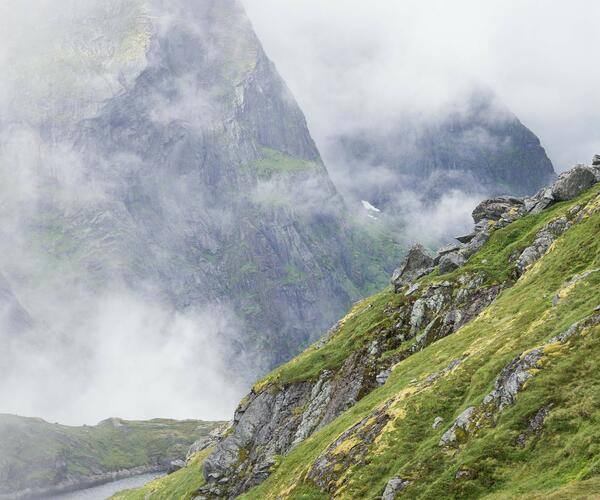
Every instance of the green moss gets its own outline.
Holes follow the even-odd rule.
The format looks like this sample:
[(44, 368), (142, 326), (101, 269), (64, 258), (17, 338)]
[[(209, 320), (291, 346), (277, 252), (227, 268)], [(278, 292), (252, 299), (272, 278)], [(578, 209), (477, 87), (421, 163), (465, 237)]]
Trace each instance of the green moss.
[(276, 175), (290, 175), (302, 173), (324, 173), (324, 168), (322, 164), (297, 158), (273, 149), (265, 147), (261, 149), (261, 159), (257, 160), (250, 165), (257, 174), (259, 178), (268, 179)]

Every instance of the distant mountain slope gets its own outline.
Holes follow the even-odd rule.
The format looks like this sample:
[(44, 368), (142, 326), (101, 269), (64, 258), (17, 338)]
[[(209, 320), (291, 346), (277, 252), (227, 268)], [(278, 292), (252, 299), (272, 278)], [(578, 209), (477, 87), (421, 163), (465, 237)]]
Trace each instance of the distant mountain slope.
[(598, 494), (598, 461), (595, 444), (599, 438), (597, 361), (600, 349), (600, 166), (579, 166), (561, 175), (554, 185), (529, 198), (500, 197), (482, 202), (472, 214), (476, 222), (474, 233), (466, 243), (442, 250), (435, 258), (417, 258), (422, 249), (415, 249), (395, 276), (395, 290), (387, 289), (355, 305), (328, 336), (257, 383), (235, 412), (234, 425), (203, 463), (204, 485), (189, 494), (212, 498), (365, 498), (595, 498)]
[(520, 196), (529, 195), (551, 182), (555, 174), (551, 163), (537, 137), (489, 91), (475, 90), (465, 99), (455, 102), (431, 116), (398, 116), (396, 120), (365, 129), (358, 128), (331, 139), (326, 151), (336, 172), (336, 178), (346, 176), (351, 180), (339, 182), (343, 195), (356, 200), (368, 200), (392, 219), (402, 220), (403, 212), (408, 210), (402, 198), (410, 193), (427, 204), (434, 204), (454, 189), (464, 193), (491, 196), (505, 194)]
[(185, 459), (188, 448), (195, 441), (205, 437), (223, 423), (218, 422), (178, 421), (163, 419), (141, 422), (109, 419), (95, 426), (71, 427), (48, 423), (40, 419), (27, 418), (10, 415), (0, 415), (0, 499), (39, 497), (61, 491), (68, 491), (148, 471), (166, 471), (171, 461)]

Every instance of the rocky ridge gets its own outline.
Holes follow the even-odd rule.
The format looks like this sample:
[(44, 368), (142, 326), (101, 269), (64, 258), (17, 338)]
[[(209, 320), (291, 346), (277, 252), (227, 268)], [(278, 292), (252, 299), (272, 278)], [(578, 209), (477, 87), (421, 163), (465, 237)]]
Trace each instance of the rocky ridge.
[[(258, 384), (237, 409), (231, 429), (204, 463), (205, 485), (198, 494), (204, 498), (232, 498), (265, 480), (280, 456), (286, 454), (306, 438), (332, 421), (366, 395), (386, 382), (392, 367), (440, 339), (455, 332), (475, 318), (491, 304), (501, 291), (511, 286), (547, 252), (556, 238), (598, 210), (598, 206), (593, 202), (572, 207), (567, 214), (548, 221), (535, 235), (529, 245), (514, 251), (510, 258), (511, 270), (500, 279), (492, 280), (475, 270), (455, 272), (469, 262), (469, 258), (478, 252), (494, 233), (529, 214), (538, 214), (559, 202), (576, 198), (600, 180), (600, 167), (578, 165), (561, 175), (552, 186), (526, 198), (502, 197), (484, 201), (473, 212), (475, 227), (471, 234), (458, 238), (459, 244), (444, 248), (434, 257), (428, 255), (422, 247), (413, 248), (392, 278), (396, 297), (382, 310), (386, 318), (337, 367), (322, 370), (300, 380), (283, 383), (275, 375)], [(359, 462), (389, 417), (385, 408), (379, 408), (342, 435), (313, 465), (308, 477), (325, 491), (351, 465)], [(329, 332), (324, 341), (316, 344), (310, 349), (317, 351), (333, 341), (355, 316), (364, 314), (375, 305), (366, 301), (356, 305), (347, 317)], [(452, 428), (467, 428), (475, 409), (467, 409)], [(432, 375), (424, 385), (429, 386), (445, 373), (452, 371), (462, 362), (459, 358), (438, 375)], [(348, 464), (331, 458), (352, 441), (352, 452), (343, 454)], [(427, 275), (437, 268), (432, 276), (449, 274), (432, 280)]]

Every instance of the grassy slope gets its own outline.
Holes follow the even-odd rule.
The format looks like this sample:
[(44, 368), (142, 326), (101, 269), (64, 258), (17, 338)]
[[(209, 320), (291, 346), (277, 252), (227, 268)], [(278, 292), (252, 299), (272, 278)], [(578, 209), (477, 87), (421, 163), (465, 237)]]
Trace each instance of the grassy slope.
[(204, 484), (202, 472), (202, 464), (204, 460), (210, 453), (213, 449), (207, 449), (197, 453), (186, 467), (174, 473), (151, 482), (138, 489), (126, 490), (116, 494), (111, 498), (114, 500), (170, 500), (168, 499), (186, 500), (192, 498), (193, 493)]
[(147, 421), (125, 421), (117, 419), (109, 419), (95, 426), (72, 427), (48, 423), (42, 420), (0, 414), (0, 454), (4, 459), (4, 464), (10, 471), (11, 484), (5, 485), (15, 490), (31, 486), (47, 486), (57, 478), (57, 464), (66, 463), (66, 470), (59, 472), (71, 476), (86, 476), (104, 472), (160, 463), (185, 457), (188, 448), (194, 441), (206, 435), (220, 423), (158, 419)]
[[(329, 425), (306, 440), (279, 461), (268, 480), (245, 495), (247, 499), (291, 498), (318, 499), (331, 498), (305, 478), (314, 461), (346, 430), (391, 400), (390, 420), (360, 465), (343, 466), (329, 486), (336, 498), (379, 498), (389, 478), (397, 475), (414, 482), (405, 492), (406, 498), (600, 498), (600, 382), (597, 377), (600, 360), (600, 327), (596, 326), (562, 346), (547, 347), (543, 365), (518, 396), (516, 405), (503, 409), (494, 425), (482, 428), (453, 451), (438, 447), (439, 438), (466, 407), (481, 403), (502, 368), (516, 356), (538, 346), (588, 315), (600, 304), (600, 271), (570, 287), (565, 283), (576, 274), (600, 267), (600, 212), (573, 227), (554, 244), (550, 252), (512, 287), (505, 290), (483, 314), (454, 334), (439, 341), (398, 364), (385, 385), (367, 396)], [(312, 347), (259, 382), (256, 390), (270, 383), (283, 384), (313, 378), (323, 369), (338, 367), (348, 355), (386, 327), (383, 310), (404, 300), (387, 290), (357, 304), (341, 322), (332, 338), (321, 348)], [(509, 256), (516, 250), (528, 246), (545, 223), (566, 213), (574, 205), (589, 201), (597, 208), (600, 204), (600, 184), (575, 201), (560, 204), (545, 212), (522, 219), (494, 233), (484, 248), (459, 270), (443, 279), (475, 270), (485, 273), (488, 283), (499, 282), (510, 276)], [(526, 428), (531, 417), (547, 403), (554, 403), (540, 435), (530, 437), (522, 449), (516, 439)], [(420, 382), (466, 354), (464, 362), (429, 386)], [(338, 447), (340, 462), (353, 447), (352, 438)], [(470, 470), (471, 479), (456, 480), (457, 470)], [(432, 422), (437, 415), (445, 419), (441, 427), (433, 431)], [(558, 293), (562, 298), (554, 307), (551, 300)], [(438, 279), (434, 275), (423, 278), (424, 283)]]
[[(490, 390), (497, 374), (517, 354), (537, 346), (592, 312), (600, 302), (600, 273), (594, 273), (574, 287), (565, 288), (564, 283), (575, 274), (600, 266), (600, 214), (596, 214), (573, 228), (555, 244), (553, 250), (511, 288), (507, 290), (477, 319), (460, 330), (397, 365), (386, 385), (370, 394), (338, 419), (293, 450), (267, 481), (247, 494), (247, 498), (274, 498), (286, 491), (290, 498), (329, 498), (304, 479), (312, 463), (340, 434), (388, 400), (394, 399), (390, 413), (394, 416), (371, 450), (363, 465), (350, 467), (332, 488), (339, 498), (374, 498), (381, 494), (387, 481), (396, 474), (414, 481), (405, 494), (410, 498), (465, 498), (489, 495), (494, 498), (526, 497), (564, 488), (564, 499), (578, 490), (598, 492), (596, 476), (600, 469), (600, 384), (596, 376), (600, 355), (600, 328), (596, 327), (583, 338), (572, 341), (567, 348), (548, 356), (546, 367), (531, 380), (515, 406), (505, 409), (495, 428), (484, 428), (453, 454), (438, 447), (439, 439), (457, 415), (470, 405), (478, 404)], [(515, 441), (539, 407), (551, 402), (555, 405), (547, 419), (542, 436), (532, 440), (521, 450)], [(428, 388), (420, 388), (417, 381), (439, 371), (464, 354), (469, 354), (463, 364)], [(516, 229), (511, 225), (495, 235), (483, 251), (484, 255), (493, 253), (494, 246)], [(455, 474), (461, 468), (469, 468), (476, 477), (472, 480), (456, 481)], [(279, 377), (299, 376), (296, 362), (279, 371)], [(524, 219), (521, 224), (537, 228), (540, 216)], [(431, 425), (436, 416), (444, 417), (444, 425), (434, 431)], [(563, 297), (557, 306), (552, 307), (552, 297), (561, 290)], [(575, 202), (555, 208), (552, 212), (555, 217)], [(492, 276), (498, 272), (494, 258), (490, 263)], [(585, 484), (566, 486), (570, 481), (588, 480)], [(343, 348), (342, 339), (335, 340)]]

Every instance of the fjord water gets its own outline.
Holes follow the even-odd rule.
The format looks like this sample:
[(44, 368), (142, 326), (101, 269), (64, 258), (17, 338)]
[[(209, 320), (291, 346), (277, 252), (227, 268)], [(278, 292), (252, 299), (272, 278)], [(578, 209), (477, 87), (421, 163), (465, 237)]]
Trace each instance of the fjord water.
[(162, 476), (164, 474), (156, 473), (148, 473), (115, 481), (73, 492), (56, 495), (48, 498), (52, 500), (104, 500), (109, 498), (114, 494), (123, 490), (140, 487), (153, 480)]

